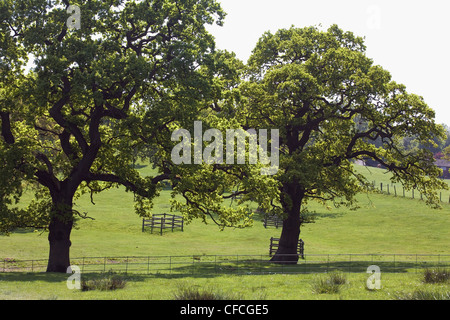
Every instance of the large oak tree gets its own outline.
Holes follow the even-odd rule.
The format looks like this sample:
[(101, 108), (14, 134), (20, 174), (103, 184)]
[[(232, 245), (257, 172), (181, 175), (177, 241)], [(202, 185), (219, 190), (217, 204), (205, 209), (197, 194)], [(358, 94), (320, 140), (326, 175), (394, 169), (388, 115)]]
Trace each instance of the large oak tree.
[[(176, 183), (181, 177), (170, 170), (170, 134), (175, 122), (183, 123), (197, 115), (199, 110), (214, 93), (211, 78), (214, 73), (204, 71), (213, 60), (214, 42), (204, 25), (216, 22), (221, 24), (224, 14), (216, 0), (78, 1), (81, 16), (80, 28), (68, 29), (67, 21), (72, 12), (67, 12), (68, 1), (6, 1), (1, 2), (1, 65), (0, 104), (1, 126), (0, 151), (0, 231), (8, 232), (18, 227), (30, 226), (47, 228), (50, 248), (47, 272), (65, 272), (70, 263), (70, 236), (75, 217), (84, 215), (74, 210), (74, 202), (82, 193), (89, 192), (93, 194), (121, 185), (136, 194), (136, 212), (141, 215), (147, 215), (153, 198), (157, 195), (163, 179)], [(142, 177), (131, 165), (137, 153), (142, 155), (145, 150), (153, 163), (159, 168), (160, 174), (153, 177)], [(26, 188), (33, 188), (36, 197), (26, 209), (18, 209), (15, 205)], [(28, 74), (23, 69), (28, 54), (34, 58), (34, 66)]]
[[(367, 188), (368, 182), (364, 176), (355, 172), (351, 162), (357, 159), (373, 159), (392, 172), (392, 181), (403, 183), (406, 188), (417, 188), (426, 196), (429, 204), (437, 204), (436, 188), (445, 187), (438, 177), (440, 170), (434, 166), (432, 153), (424, 149), (409, 152), (400, 147), (399, 141), (404, 137), (415, 137), (423, 146), (432, 143), (432, 139), (445, 136), (442, 127), (435, 124), (433, 110), (427, 106), (422, 97), (408, 93), (404, 85), (394, 82), (389, 73), (366, 56), (364, 40), (350, 32), (344, 32), (335, 25), (324, 32), (315, 27), (281, 29), (274, 34), (267, 32), (259, 40), (248, 62), (249, 73), (248, 80), (242, 84), (241, 90), (244, 97), (238, 113), (245, 127), (276, 128), (280, 130), (280, 170), (276, 176), (278, 191), (272, 195), (271, 213), (281, 215), (284, 219), (279, 248), (272, 261), (294, 263), (298, 260), (296, 249), (302, 224), (311, 220), (306, 205), (311, 200), (349, 205), (355, 205), (355, 194)], [(376, 146), (372, 141), (380, 141), (382, 145)]]

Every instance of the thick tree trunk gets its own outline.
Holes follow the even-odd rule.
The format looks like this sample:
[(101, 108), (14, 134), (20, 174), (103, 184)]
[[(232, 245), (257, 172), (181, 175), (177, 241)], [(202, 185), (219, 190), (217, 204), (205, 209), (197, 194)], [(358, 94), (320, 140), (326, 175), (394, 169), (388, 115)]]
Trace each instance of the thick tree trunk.
[(70, 247), (71, 245), (70, 236), (73, 225), (72, 207), (70, 203), (70, 209), (67, 204), (63, 208), (59, 207), (53, 215), (52, 219), (49, 226), (49, 234), (48, 238), (50, 247), (47, 272), (67, 273), (67, 269), (70, 265)]
[[(283, 206), (288, 213), (287, 217), (283, 222), (282, 232), (280, 238), (278, 250), (270, 261), (285, 264), (296, 264), (299, 258), (297, 249), (300, 232), (300, 228), (302, 221), (300, 215), (300, 210), (304, 194), (296, 183), (284, 186), (284, 189), (290, 200), (289, 201), (285, 201)], [(285, 204), (289, 202), (289, 205)]]
[(280, 263), (289, 264), (296, 264), (299, 258), (297, 250), (298, 242), (300, 234), (300, 224), (301, 226), (300, 214), (291, 212), (288, 216), (283, 222), (283, 226), (282, 231), (280, 238), (278, 250), (272, 258), (271, 261)]

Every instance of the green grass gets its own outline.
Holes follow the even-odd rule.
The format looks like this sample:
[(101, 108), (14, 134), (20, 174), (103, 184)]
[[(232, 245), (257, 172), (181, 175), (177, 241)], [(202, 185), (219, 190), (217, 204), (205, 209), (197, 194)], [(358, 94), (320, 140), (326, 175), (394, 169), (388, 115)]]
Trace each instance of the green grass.
[(322, 275), (318, 277), (313, 281), (312, 286), (312, 292), (318, 294), (335, 294), (340, 292), (342, 286), (347, 283), (345, 274), (332, 272), (324, 276)]
[[(85, 291), (79, 290), (68, 290), (66, 284), (67, 276), (63, 274), (44, 274), (10, 273), (1, 275), (0, 286), (0, 299), (58, 300), (90, 300), (94, 299), (105, 300), (115, 299), (140, 300), (175, 300), (180, 294), (180, 288), (188, 288), (192, 291), (209, 292), (214, 295), (226, 298), (249, 300), (258, 300), (262, 299), (273, 300), (354, 300), (388, 300), (412, 295), (416, 292), (429, 292), (443, 296), (448, 295), (450, 290), (448, 284), (432, 285), (423, 283), (421, 275), (412, 273), (392, 274), (383, 274), (381, 280), (382, 286), (380, 290), (368, 290), (366, 286), (367, 274), (353, 273), (346, 274), (346, 283), (341, 286), (337, 293), (315, 293), (313, 285), (318, 277), (327, 276), (313, 274), (291, 275), (239, 276), (225, 275), (215, 277), (189, 276), (183, 277), (129, 274), (125, 277), (127, 282), (124, 288), (110, 291), (94, 290)], [(82, 275), (88, 277), (91, 275)]]
[[(365, 166), (355, 166), (356, 171), (363, 174), (368, 178), (369, 182), (373, 183), (374, 187), (378, 190), (382, 190), (384, 193), (388, 193), (392, 195), (396, 195), (399, 197), (404, 197), (408, 198), (421, 199), (420, 191), (416, 190), (404, 190), (403, 186), (399, 183), (392, 183), (391, 180), (392, 174), (386, 170), (382, 169)], [(438, 190), (438, 196), (442, 203), (450, 204), (450, 180), (444, 180), (449, 187), (447, 190)]]
[[(124, 289), (102, 292), (95, 290), (85, 292), (68, 290), (65, 283), (67, 275), (49, 274), (6, 273), (0, 274), (0, 299), (172, 299), (179, 286), (220, 288), (221, 295), (233, 292), (246, 299), (259, 299), (263, 297), (270, 299), (391, 299), (398, 293), (406, 296), (418, 289), (437, 290), (445, 295), (448, 290), (448, 284), (424, 284), (418, 273), (382, 274), (382, 289), (371, 291), (364, 288), (368, 273), (347, 273), (348, 282), (335, 294), (314, 294), (311, 289), (314, 278), (314, 274), (290, 275), (267, 275), (241, 276), (221, 275), (195, 276), (137, 275), (130, 274)], [(166, 232), (161, 236), (157, 233), (141, 232), (141, 219), (133, 212), (133, 195), (125, 193), (122, 189), (112, 189), (95, 197), (96, 206), (92, 205), (88, 196), (82, 198), (77, 204), (76, 210), (86, 213), (95, 220), (87, 219), (78, 221), (72, 235), (71, 257), (99, 257), (209, 255), (267, 255), (269, 247), (269, 239), (280, 235), (281, 229), (265, 229), (259, 217), (255, 217), (254, 225), (247, 229), (228, 229), (221, 231), (211, 222), (206, 225), (198, 220), (186, 225), (184, 231)], [(326, 208), (318, 204), (311, 204), (310, 209), (316, 212), (316, 222), (302, 226), (301, 237), (305, 242), (305, 254), (357, 254), (362, 253), (385, 254), (449, 254), (450, 234), (449, 230), (450, 214), (450, 205), (444, 203), (442, 210), (428, 208), (423, 201), (378, 194), (360, 194), (358, 198), (361, 208), (355, 211), (344, 208)], [(20, 230), (9, 236), (0, 236), (0, 262), (6, 258), (19, 260), (46, 259), (48, 255), (48, 245), (47, 234), (32, 230)], [(164, 191), (155, 203), (154, 213), (170, 213), (170, 192)], [(378, 177), (384, 177), (382, 170), (371, 168), (374, 180), (380, 181)], [(150, 167), (143, 167), (142, 172), (152, 173)]]

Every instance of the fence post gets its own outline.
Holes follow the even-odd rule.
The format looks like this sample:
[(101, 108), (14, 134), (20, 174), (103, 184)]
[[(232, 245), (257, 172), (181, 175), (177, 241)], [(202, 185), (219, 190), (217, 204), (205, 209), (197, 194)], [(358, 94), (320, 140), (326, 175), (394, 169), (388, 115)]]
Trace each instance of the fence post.
[(269, 256), (272, 256), (272, 249), (273, 237), (271, 237), (270, 242), (269, 252)]
[(394, 188), (395, 198), (397, 196), (396, 187), (394, 184)]
[(415, 263), (416, 267), (415, 269), (417, 274), (417, 267), (418, 263), (417, 258), (417, 253), (416, 255), (416, 265)]
[(155, 219), (153, 215), (152, 214), (151, 223), (151, 232), (153, 235), (154, 223), (154, 219)]
[(214, 269), (215, 273), (216, 275), (217, 273), (217, 255), (215, 255)]
[(395, 254), (393, 255), (394, 263), (394, 273), (396, 273), (396, 263)]
[(262, 263), (263, 260), (262, 253), (260, 257), (259, 270), (260, 270), (259, 273), (262, 274), (262, 265), (263, 261)]

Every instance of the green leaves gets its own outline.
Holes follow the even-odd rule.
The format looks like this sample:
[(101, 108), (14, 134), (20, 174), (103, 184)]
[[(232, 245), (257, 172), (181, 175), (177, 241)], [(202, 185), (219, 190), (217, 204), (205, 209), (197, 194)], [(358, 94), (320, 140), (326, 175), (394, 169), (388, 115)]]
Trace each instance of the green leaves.
[[(372, 60), (365, 55), (365, 48), (362, 38), (354, 36), (351, 32), (344, 32), (336, 26), (332, 26), (326, 31), (320, 31), (315, 27), (282, 29), (273, 34), (265, 33), (258, 42), (249, 61), (250, 81), (242, 83), (241, 88), (245, 103), (239, 112), (246, 126), (279, 127), (281, 135), (282, 153), (280, 163), (282, 173), (278, 178), (284, 192), (293, 192), (288, 194), (280, 194), (284, 210), (290, 211), (298, 199), (313, 199), (351, 205), (357, 192), (368, 183), (362, 177), (354, 173), (351, 164), (354, 159), (370, 158), (380, 162), (394, 173), (394, 178), (408, 186), (420, 187), (427, 196), (430, 204), (436, 201), (435, 189), (445, 187), (439, 178), (430, 153), (422, 149), (409, 154), (398, 148), (400, 137), (413, 136), (425, 143), (437, 137), (443, 137), (443, 131), (434, 121), (434, 113), (419, 96), (407, 93), (405, 87), (392, 81), (390, 74), (379, 66), (374, 66)], [(381, 146), (375, 146), (374, 141), (381, 141)]]
[[(174, 207), (185, 213), (187, 219), (209, 216), (221, 226), (248, 226), (251, 222), (251, 209), (245, 203), (253, 201), (263, 210), (280, 215), (290, 210), (304, 214), (297, 202), (305, 200), (333, 201), (337, 204), (353, 204), (353, 197), (364, 185), (363, 177), (353, 173), (351, 161), (366, 157), (379, 161), (394, 173), (394, 179), (422, 188), (433, 203), (433, 189), (441, 186), (429, 154), (422, 150), (409, 153), (398, 147), (399, 136), (415, 136), (421, 144), (443, 135), (443, 130), (433, 122), (434, 113), (420, 97), (408, 93), (404, 87), (392, 81), (390, 74), (366, 56), (363, 39), (332, 25), (326, 32), (314, 27), (281, 29), (274, 34), (267, 32), (259, 40), (246, 67), (233, 53), (215, 50), (213, 37), (206, 31), (205, 24), (222, 24), (225, 14), (216, 0), (79, 1), (82, 28), (69, 30), (66, 23), (69, 15), (65, 1), (6, 1), (1, 2), (0, 43), (0, 112), (1, 118), (0, 183), (1, 213), (11, 221), (25, 215), (39, 217), (34, 223), (41, 226), (48, 216), (43, 207), (50, 201), (54, 204), (65, 197), (72, 199), (85, 192), (93, 195), (121, 184), (136, 195), (136, 213), (147, 217), (163, 181), (170, 181), (174, 191)], [(280, 171), (274, 176), (260, 176), (261, 166), (248, 164), (233, 166), (224, 164), (176, 166), (171, 162), (171, 133), (178, 128), (191, 128), (195, 120), (203, 121), (205, 129), (216, 128), (223, 132), (232, 128), (278, 129), (280, 133)], [(25, 211), (16, 211), (13, 204), (21, 197), (24, 180), (29, 185), (39, 184), (37, 200)], [(159, 170), (156, 177), (142, 177), (131, 164), (139, 157), (150, 160)], [(32, 54), (36, 65), (27, 75), (22, 69), (28, 54)], [(225, 204), (233, 198), (232, 192), (238, 193), (240, 206), (231, 207)], [(3, 230), (9, 230), (14, 224), (4, 224)]]
[[(212, 74), (204, 71), (203, 66), (209, 63), (214, 44), (212, 36), (207, 33), (204, 24), (216, 22), (221, 25), (224, 13), (215, 0), (184, 0), (175, 2), (166, 0), (124, 1), (79, 1), (76, 5), (80, 8), (81, 28), (68, 30), (67, 21), (70, 15), (65, 1), (30, 1), (2, 1), (1, 6), (1, 33), (0, 44), (1, 62), (0, 109), (2, 113), (1, 172), (0, 195), (5, 216), (20, 216), (13, 208), (13, 200), (20, 198), (23, 180), (31, 184), (39, 183), (48, 192), (34, 205), (26, 210), (29, 216), (37, 216), (45, 201), (69, 203), (81, 193), (89, 192), (92, 197), (97, 193), (118, 185), (124, 185), (128, 191), (136, 193), (136, 211), (141, 217), (149, 214), (152, 199), (157, 196), (161, 181), (174, 179), (167, 164), (168, 134), (174, 123), (184, 123), (198, 113), (199, 108), (211, 100)], [(158, 177), (142, 177), (130, 164), (150, 150), (150, 159), (162, 171)], [(35, 65), (27, 75), (21, 68), (27, 54), (33, 55)], [(75, 213), (69, 210), (60, 211)]]

